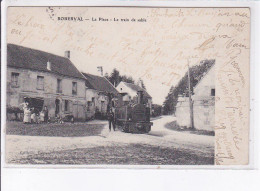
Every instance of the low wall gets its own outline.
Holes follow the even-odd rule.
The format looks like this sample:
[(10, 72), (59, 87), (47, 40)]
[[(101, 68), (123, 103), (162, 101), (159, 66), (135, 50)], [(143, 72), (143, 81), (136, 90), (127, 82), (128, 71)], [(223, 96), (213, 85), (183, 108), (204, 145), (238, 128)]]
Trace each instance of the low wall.
[[(193, 100), (193, 108), (194, 124), (195, 128), (199, 130), (203, 130), (214, 131), (215, 119), (215, 104), (214, 97), (194, 97)], [(180, 126), (189, 127), (190, 125), (190, 115), (189, 98), (187, 97), (180, 97), (176, 106), (176, 112), (175, 112), (177, 123)]]

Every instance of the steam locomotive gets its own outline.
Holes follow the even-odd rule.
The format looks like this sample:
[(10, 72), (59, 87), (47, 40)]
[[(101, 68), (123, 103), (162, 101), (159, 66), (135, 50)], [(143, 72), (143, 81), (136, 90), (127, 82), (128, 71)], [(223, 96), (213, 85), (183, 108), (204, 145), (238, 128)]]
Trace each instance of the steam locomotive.
[(151, 126), (154, 124), (150, 121), (150, 108), (146, 106), (143, 102), (143, 91), (138, 91), (137, 96), (137, 101), (132, 103), (125, 101), (122, 100), (122, 96), (117, 102), (117, 106), (115, 108), (115, 122), (116, 126), (124, 132), (133, 133), (147, 133), (151, 130)]

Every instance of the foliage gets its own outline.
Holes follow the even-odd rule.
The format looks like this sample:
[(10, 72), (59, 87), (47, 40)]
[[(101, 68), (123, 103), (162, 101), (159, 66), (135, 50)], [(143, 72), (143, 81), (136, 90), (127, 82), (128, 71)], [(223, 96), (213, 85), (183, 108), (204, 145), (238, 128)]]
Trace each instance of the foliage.
[(152, 104), (152, 117), (155, 117), (163, 115), (162, 114), (162, 106), (157, 104)]
[(13, 107), (9, 106), (11, 107), (7, 107), (7, 113), (23, 113), (23, 110), (21, 108), (17, 107)]
[[(163, 104), (163, 114), (172, 114), (175, 112), (175, 108), (178, 100), (178, 96), (180, 95), (184, 96), (188, 96), (188, 72), (186, 72), (186, 73), (184, 76), (175, 87), (173, 86), (171, 87), (169, 92), (165, 99), (164, 103)], [(202, 60), (199, 65), (196, 65), (190, 68), (190, 75), (191, 87), (191, 91), (193, 94), (193, 89), (196, 85), (207, 72), (210, 67), (215, 63), (215, 60)]]
[(105, 76), (113, 85), (117, 86), (121, 81), (129, 83), (133, 83), (134, 85), (134, 80), (131, 76), (121, 75), (120, 76), (120, 72), (116, 69), (113, 69), (113, 70), (110, 75), (107, 73), (106, 72)]

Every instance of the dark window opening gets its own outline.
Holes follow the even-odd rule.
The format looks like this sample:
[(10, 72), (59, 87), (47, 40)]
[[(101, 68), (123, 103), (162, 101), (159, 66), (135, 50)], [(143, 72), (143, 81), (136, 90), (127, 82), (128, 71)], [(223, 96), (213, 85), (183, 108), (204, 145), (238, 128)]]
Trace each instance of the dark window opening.
[(18, 79), (19, 77), (19, 73), (12, 72), (11, 75), (11, 83), (12, 87), (19, 87), (19, 83)]
[(60, 112), (60, 101), (61, 100), (57, 99), (55, 101), (55, 116), (57, 116)]
[(69, 111), (69, 101), (67, 100), (65, 100), (65, 111)]
[(34, 112), (38, 114), (43, 108), (44, 104), (44, 99), (42, 98), (37, 98), (25, 97), (24, 100), (25, 103), (26, 101), (29, 105), (28, 104), (29, 108), (34, 108)]
[(72, 82), (72, 93), (73, 95), (77, 95), (77, 82)]
[(61, 79), (57, 79), (57, 93), (62, 93), (62, 80)]
[(93, 96), (92, 99), (93, 106), (95, 106), (95, 98)]
[(215, 89), (211, 89), (211, 96), (215, 96)]
[(37, 76), (37, 89), (40, 90), (44, 90), (44, 77), (42, 76)]

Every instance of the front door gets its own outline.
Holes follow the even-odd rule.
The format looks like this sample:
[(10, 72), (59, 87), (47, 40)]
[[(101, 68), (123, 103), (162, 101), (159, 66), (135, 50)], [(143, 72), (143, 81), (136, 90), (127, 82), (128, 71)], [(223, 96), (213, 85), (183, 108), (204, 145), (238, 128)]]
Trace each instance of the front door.
[(60, 101), (61, 100), (57, 99), (55, 101), (55, 116), (57, 116), (59, 114), (60, 110)]

